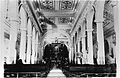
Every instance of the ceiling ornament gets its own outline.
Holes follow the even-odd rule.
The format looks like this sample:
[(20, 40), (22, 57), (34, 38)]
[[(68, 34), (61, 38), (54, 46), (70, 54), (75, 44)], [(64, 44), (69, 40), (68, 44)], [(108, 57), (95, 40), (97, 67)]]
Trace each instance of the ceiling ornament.
[(55, 9), (54, 2), (53, 0), (47, 0), (43, 1), (40, 1), (41, 9), (46, 10), (54, 10)]
[(71, 0), (62, 0), (60, 3), (60, 7), (61, 5), (60, 9), (63, 10), (72, 10), (73, 8), (73, 1)]

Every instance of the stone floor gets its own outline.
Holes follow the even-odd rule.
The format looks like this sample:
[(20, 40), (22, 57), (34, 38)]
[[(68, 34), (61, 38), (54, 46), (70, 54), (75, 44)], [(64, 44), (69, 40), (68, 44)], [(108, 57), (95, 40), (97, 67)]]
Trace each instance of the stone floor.
[(55, 67), (53, 67), (53, 69), (48, 73), (47, 78), (65, 78), (67, 77), (63, 74), (62, 70)]

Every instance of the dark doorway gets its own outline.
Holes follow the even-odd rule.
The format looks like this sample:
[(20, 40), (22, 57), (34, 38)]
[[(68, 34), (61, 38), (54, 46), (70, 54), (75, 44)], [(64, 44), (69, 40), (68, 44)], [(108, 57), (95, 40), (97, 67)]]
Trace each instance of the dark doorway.
[(51, 66), (54, 67), (52, 66), (60, 67), (68, 65), (69, 59), (69, 52), (66, 45), (65, 44), (57, 43), (54, 43), (46, 45), (44, 49), (44, 53), (43, 58), (46, 63), (50, 64), (50, 66)]

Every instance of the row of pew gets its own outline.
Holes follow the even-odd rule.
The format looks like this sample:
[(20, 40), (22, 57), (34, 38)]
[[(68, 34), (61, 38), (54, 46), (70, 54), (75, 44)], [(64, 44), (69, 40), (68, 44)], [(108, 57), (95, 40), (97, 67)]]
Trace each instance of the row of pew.
[(92, 65), (86, 64), (82, 65), (78, 65), (72, 64), (74, 65), (64, 66), (62, 67), (63, 73), (68, 77), (75, 77), (73, 76), (78, 77), (116, 77), (116, 64), (106, 65)]
[(23, 77), (46, 77), (50, 70), (50, 67), (48, 65), (44, 64), (24, 64), (20, 65), (14, 64), (7, 64), (5, 65), (4, 66), (4, 76), (5, 78), (12, 77), (10, 78), (16, 77), (14, 78)]

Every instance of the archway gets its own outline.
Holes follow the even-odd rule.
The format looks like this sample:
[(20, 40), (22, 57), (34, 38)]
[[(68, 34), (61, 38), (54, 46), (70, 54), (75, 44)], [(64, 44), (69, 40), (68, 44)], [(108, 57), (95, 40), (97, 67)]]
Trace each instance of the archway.
[[(42, 37), (41, 43), (42, 41), (41, 46), (42, 50), (41, 48), (42, 57), (43, 55), (43, 50), (47, 44), (55, 43), (55, 40), (58, 40), (58, 43), (62, 43), (66, 45), (68, 49), (69, 53), (70, 56), (71, 54), (71, 39), (69, 34), (64, 30), (59, 30), (55, 29), (57, 30), (48, 30)], [(70, 59), (72, 57), (69, 57), (69, 61)], [(62, 40), (63, 39), (65, 40)], [(64, 41), (66, 42), (63, 42)]]
[[(72, 43), (71, 42), (71, 40), (69, 39), (71, 39), (69, 34), (64, 30), (59, 30), (55, 29), (57, 30), (49, 30), (43, 35), (42, 40), (41, 39), (42, 45), (43, 45), (46, 38), (49, 37), (50, 38), (54, 36), (54, 38), (60, 36), (61, 35), (67, 38), (69, 43)], [(49, 41), (48, 43), (50, 43)], [(69, 45), (70, 45), (71, 44), (69, 44)]]
[(47, 44), (44, 49), (43, 52), (43, 58), (45, 62), (45, 63), (49, 64), (50, 67), (56, 66), (59, 67), (63, 66), (67, 66), (69, 62), (69, 52), (67, 46), (65, 44), (57, 43), (50, 43), (52, 44)]

